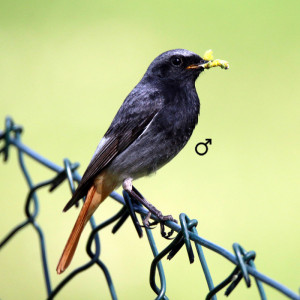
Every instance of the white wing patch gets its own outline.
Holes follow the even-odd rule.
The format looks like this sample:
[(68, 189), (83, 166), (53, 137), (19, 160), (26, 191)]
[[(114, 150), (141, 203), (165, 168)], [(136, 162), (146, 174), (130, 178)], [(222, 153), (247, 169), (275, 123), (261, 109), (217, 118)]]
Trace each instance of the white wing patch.
[(98, 153), (100, 152), (103, 147), (110, 139), (110, 138), (103, 137), (100, 141), (96, 149), (92, 158), (93, 159), (97, 154)]

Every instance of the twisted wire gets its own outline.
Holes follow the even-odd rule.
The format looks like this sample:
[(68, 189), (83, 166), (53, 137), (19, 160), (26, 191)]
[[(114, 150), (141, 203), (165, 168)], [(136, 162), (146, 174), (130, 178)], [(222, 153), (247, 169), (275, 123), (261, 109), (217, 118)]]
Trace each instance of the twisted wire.
[[(116, 233), (130, 215), (135, 220), (132, 214), (140, 214), (143, 219), (149, 214), (145, 208), (137, 204), (124, 190), (123, 194), (126, 199), (126, 204), (123, 197), (116, 192), (112, 192), (111, 197), (123, 205), (120, 211), (102, 223), (97, 225), (93, 216), (90, 221), (92, 229), (87, 242), (86, 249), (89, 259), (85, 264), (75, 269), (54, 288), (52, 287), (50, 277), (47, 260), (45, 236), (41, 227), (36, 221), (39, 211), (39, 200), (37, 194), (40, 189), (48, 186), (51, 192), (67, 179), (71, 192), (75, 191), (75, 182), (79, 182), (81, 178), (77, 171), (78, 163), (73, 164), (67, 159), (63, 159), (64, 166), (59, 166), (32, 150), (21, 142), (22, 127), (14, 124), (13, 120), (9, 117), (5, 121), (5, 130), (0, 132), (0, 139), (4, 144), (0, 151), (6, 163), (8, 159), (11, 146), (17, 148), (20, 167), (25, 177), (29, 190), (25, 203), (25, 220), (13, 228), (0, 242), (0, 250), (19, 232), (26, 226), (32, 226), (38, 234), (42, 261), (42, 266), (46, 287), (47, 299), (53, 299), (67, 283), (80, 273), (95, 265), (101, 269), (105, 277), (112, 300), (118, 300), (108, 268), (100, 259), (101, 249), (98, 232), (109, 225), (115, 222), (112, 232)], [(193, 263), (195, 258), (192, 245), (194, 244), (206, 279), (209, 291), (206, 298), (216, 300), (216, 294), (227, 285), (229, 285), (224, 295), (229, 295), (243, 278), (249, 288), (251, 285), (250, 275), (255, 278), (260, 299), (265, 300), (267, 298), (263, 288), (262, 282), (274, 288), (290, 299), (300, 300), (300, 296), (285, 286), (263, 274), (256, 269), (254, 261), (256, 255), (254, 251), (246, 251), (240, 244), (233, 243), (234, 254), (219, 246), (199, 236), (196, 229), (198, 221), (190, 218), (185, 214), (180, 214), (180, 225), (171, 221), (166, 221), (164, 225), (177, 232), (176, 237), (166, 248), (159, 252), (150, 228), (145, 228), (150, 247), (154, 256), (150, 270), (150, 286), (157, 295), (156, 299), (168, 300), (166, 293), (167, 288), (166, 279), (161, 260), (168, 254), (167, 259), (172, 259), (184, 245), (190, 262)], [(227, 259), (235, 265), (233, 272), (219, 284), (215, 288), (203, 251), (202, 247), (211, 250)], [(24, 153), (41, 164), (57, 173), (55, 177), (34, 185), (24, 161)], [(161, 283), (158, 286), (155, 279), (156, 269)], [(154, 221), (158, 221), (154, 216)]]

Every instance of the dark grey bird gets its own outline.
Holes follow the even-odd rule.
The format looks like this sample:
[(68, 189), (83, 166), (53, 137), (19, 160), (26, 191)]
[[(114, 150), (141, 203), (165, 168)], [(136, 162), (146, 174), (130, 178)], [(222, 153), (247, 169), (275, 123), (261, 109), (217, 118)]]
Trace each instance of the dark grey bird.
[[(122, 184), (126, 191), (132, 192), (132, 180), (148, 175), (156, 171), (175, 157), (188, 141), (198, 121), (200, 105), (195, 86), (195, 81), (204, 69), (204, 65), (208, 62), (195, 53), (182, 49), (178, 49), (161, 53), (150, 65), (142, 79), (126, 98), (98, 146), (73, 196), (63, 210), (66, 211), (86, 195), (86, 200), (82, 208), (57, 266), (57, 273), (62, 273), (69, 265), (76, 249), (83, 228), (102, 201), (116, 188)], [(147, 220), (148, 221), (151, 213), (155, 214), (161, 221), (172, 220), (172, 216), (164, 216), (155, 208), (150, 210)], [(148, 203), (148, 208), (154, 207)]]

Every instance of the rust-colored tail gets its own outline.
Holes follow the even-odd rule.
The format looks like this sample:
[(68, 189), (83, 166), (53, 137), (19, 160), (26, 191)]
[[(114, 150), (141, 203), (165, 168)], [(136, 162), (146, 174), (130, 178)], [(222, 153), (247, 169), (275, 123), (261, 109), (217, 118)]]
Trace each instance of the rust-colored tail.
[(74, 254), (82, 232), (86, 224), (89, 220), (92, 215), (97, 208), (113, 190), (116, 187), (110, 182), (106, 182), (104, 174), (95, 179), (95, 184), (89, 190), (86, 199), (77, 219), (69, 238), (64, 249), (60, 259), (56, 270), (58, 274), (61, 274), (70, 264)]

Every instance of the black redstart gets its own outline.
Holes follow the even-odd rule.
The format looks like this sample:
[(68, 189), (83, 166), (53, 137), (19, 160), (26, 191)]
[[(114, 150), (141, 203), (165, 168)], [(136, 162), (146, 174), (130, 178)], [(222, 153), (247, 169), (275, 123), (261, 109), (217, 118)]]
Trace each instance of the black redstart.
[[(62, 273), (69, 265), (76, 249), (83, 228), (102, 201), (116, 188), (122, 184), (124, 189), (128, 191), (132, 191), (132, 180), (153, 173), (174, 158), (187, 143), (198, 121), (200, 105), (195, 86), (195, 80), (204, 69), (208, 62), (196, 54), (185, 49), (178, 49), (161, 53), (150, 65), (142, 79), (126, 98), (98, 146), (73, 196), (63, 210), (66, 211), (86, 195), (86, 200), (83, 206), (65, 247), (57, 267), (57, 274)], [(165, 217), (157, 210), (151, 213), (157, 213), (160, 220), (172, 219), (171, 215)]]

